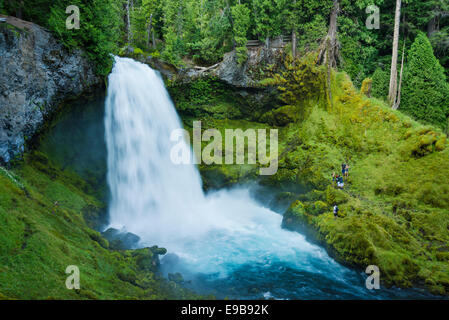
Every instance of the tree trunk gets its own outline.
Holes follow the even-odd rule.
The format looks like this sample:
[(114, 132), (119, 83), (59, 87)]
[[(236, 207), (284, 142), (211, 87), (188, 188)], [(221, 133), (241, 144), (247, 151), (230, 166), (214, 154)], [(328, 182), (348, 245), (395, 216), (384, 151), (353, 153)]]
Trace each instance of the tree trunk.
[[(295, 61), (296, 55), (296, 35), (295, 24), (292, 28), (292, 53), (293, 61)], [(294, 5), (294, 9), (296, 9), (296, 0), (293, 1)]]
[(438, 17), (434, 16), (429, 21), (427, 25), (427, 35), (430, 39), (430, 37), (436, 30), (437, 26), (437, 18)]
[(396, 100), (397, 88), (397, 68), (398, 48), (399, 36), (400, 18), (401, 4), (401, 0), (396, 0), (395, 20), (394, 29), (393, 41), (392, 58), (390, 74), (389, 94), (388, 97), (391, 105), (393, 108)]
[(399, 81), (399, 86), (397, 92), (397, 98), (395, 103), (393, 107), (394, 110), (396, 110), (399, 108), (401, 99), (401, 91), (403, 72), (404, 63), (405, 49), (405, 42), (404, 40), (403, 50), (402, 54), (401, 65)]
[(296, 34), (295, 30), (292, 30), (292, 54), (294, 60), (296, 57)]
[(337, 38), (337, 21), (340, 8), (339, 0), (333, 0), (333, 8), (330, 16), (330, 20), (328, 33), (321, 46), (320, 52), (318, 56), (318, 63), (322, 62), (327, 65), (331, 68), (336, 68), (339, 53), (338, 50), (339, 44)]
[(129, 0), (128, 0), (126, 4), (127, 18), (127, 40), (129, 45), (130, 43), (131, 38), (130, 34), (131, 30), (130, 25), (130, 5)]
[(148, 27), (147, 43), (147, 47), (150, 48), (151, 33), (152, 29), (152, 18), (153, 14), (151, 14), (150, 17)]
[(152, 45), (154, 49), (156, 48), (155, 33), (154, 28), (152, 28)]
[[(17, 4), (17, 6), (15, 12), (15, 16), (20, 19), (23, 19), (23, 6), (24, 8), (23, 0), (19, 0)], [(12, 2), (14, 2), (13, 0)]]

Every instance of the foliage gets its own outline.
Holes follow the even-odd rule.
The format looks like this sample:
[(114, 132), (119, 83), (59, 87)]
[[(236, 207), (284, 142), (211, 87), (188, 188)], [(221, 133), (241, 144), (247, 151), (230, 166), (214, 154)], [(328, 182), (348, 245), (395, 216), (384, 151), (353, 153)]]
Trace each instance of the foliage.
[[(85, 184), (74, 172), (60, 170), (42, 153), (34, 152), (26, 155), (24, 161), (10, 171), (0, 170), (0, 240), (2, 244), (0, 253), (0, 297), (12, 299), (172, 299), (197, 298), (193, 294), (158, 276), (153, 266), (157, 261), (157, 250), (150, 248), (116, 251), (109, 249), (109, 243), (97, 232), (88, 227), (84, 213), (87, 209), (98, 214), (102, 206), (99, 201), (83, 191)], [(64, 284), (68, 275), (64, 272), (69, 265), (76, 265), (80, 268), (81, 278), (81, 288), (77, 290), (68, 290)]]
[[(121, 32), (122, 20), (118, 18), (121, 13), (121, 0), (115, 0), (111, 1), (107, 0), (88, 1), (90, 0), (57, 0), (53, 1), (43, 0), (29, 0), (20, 9), (24, 19), (29, 20), (48, 28), (56, 34), (68, 48), (72, 49), (77, 48), (81, 48), (85, 49), (90, 59), (95, 62), (96, 70), (99, 75), (106, 75), (111, 68), (112, 64), (110, 53), (115, 53), (118, 49), (117, 45)], [(65, 12), (68, 5), (75, 5), (79, 7), (80, 11), (80, 29), (66, 29), (66, 20), (69, 16)], [(13, 13), (20, 8), (15, 7), (7, 7), (8, 12)]]
[(248, 29), (250, 21), (250, 15), (249, 17), (250, 10), (243, 4), (237, 4), (231, 8), (232, 15), (234, 22), (233, 28), (234, 36), (235, 41), (237, 46), (236, 45), (237, 59), (239, 64), (243, 64), (247, 58), (247, 50), (246, 46), (247, 40), (246, 36)]
[(372, 76), (372, 91), (371, 91), (373, 96), (382, 99), (386, 99), (388, 95), (389, 83), (389, 74), (385, 71), (379, 67), (378, 66)]
[(449, 88), (443, 69), (434, 55), (430, 42), (424, 33), (420, 33), (415, 40), (408, 55), (408, 59), (404, 77), (403, 92), (403, 96), (400, 109), (417, 119), (443, 127), (447, 126), (447, 117), (449, 114)]

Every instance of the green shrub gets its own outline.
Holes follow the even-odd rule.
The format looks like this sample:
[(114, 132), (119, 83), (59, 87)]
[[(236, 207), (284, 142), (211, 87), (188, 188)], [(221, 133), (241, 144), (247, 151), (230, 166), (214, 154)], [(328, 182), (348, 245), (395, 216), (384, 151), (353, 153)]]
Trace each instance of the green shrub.
[(325, 202), (321, 201), (315, 201), (311, 207), (309, 211), (312, 215), (317, 215), (325, 213), (328, 209), (328, 206)]
[(340, 204), (347, 202), (349, 200), (349, 196), (343, 191), (339, 189), (337, 189), (329, 185), (326, 189), (326, 201), (329, 205)]
[(372, 77), (372, 91), (371, 89), (372, 96), (382, 99), (386, 99), (388, 95), (389, 81), (389, 74), (381, 68), (377, 68), (373, 74)]
[(414, 42), (409, 52), (407, 64), (404, 74), (402, 97), (400, 109), (401, 110), (417, 119), (443, 127), (447, 125), (446, 119), (449, 113), (449, 88), (443, 68), (436, 57), (434, 56), (432, 47), (427, 37), (424, 33), (419, 33)]

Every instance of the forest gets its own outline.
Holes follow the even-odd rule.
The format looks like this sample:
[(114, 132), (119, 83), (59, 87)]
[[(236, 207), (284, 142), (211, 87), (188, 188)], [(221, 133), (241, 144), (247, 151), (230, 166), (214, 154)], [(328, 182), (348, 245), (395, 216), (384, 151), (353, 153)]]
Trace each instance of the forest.
[[(280, 37), (288, 43), (288, 50), (295, 56), (318, 50), (330, 31), (332, 14), (336, 16), (334, 60), (339, 69), (346, 71), (359, 88), (365, 78), (372, 78), (372, 94), (379, 98), (393, 100), (392, 104), (397, 104), (397, 91), (390, 88), (392, 51), (396, 47), (396, 77), (403, 77), (401, 109), (416, 118), (446, 128), (449, 114), (448, 99), (449, 90), (446, 78), (449, 74), (449, 2), (444, 0), (417, 1), (367, 0), (293, 0), (98, 0), (94, 1), (84, 0), (0, 0), (0, 12), (10, 13), (48, 28), (60, 37), (66, 46), (85, 48), (91, 58), (98, 63), (98, 73), (107, 74), (111, 67), (110, 53), (129, 45), (168, 62), (179, 68), (189, 64), (208, 66), (221, 60), (224, 53), (235, 49), (241, 63), (246, 60), (248, 40), (258, 40), (266, 45)], [(68, 5), (76, 5), (80, 7), (82, 24), (80, 30), (67, 30), (65, 26), (65, 10)], [(379, 24), (368, 28), (364, 25), (376, 19)], [(395, 11), (399, 5), (400, 19), (395, 23)], [(424, 97), (419, 90), (425, 90), (428, 94)], [(378, 18), (369, 17), (379, 12)], [(422, 74), (423, 69), (428, 70), (428, 74)]]

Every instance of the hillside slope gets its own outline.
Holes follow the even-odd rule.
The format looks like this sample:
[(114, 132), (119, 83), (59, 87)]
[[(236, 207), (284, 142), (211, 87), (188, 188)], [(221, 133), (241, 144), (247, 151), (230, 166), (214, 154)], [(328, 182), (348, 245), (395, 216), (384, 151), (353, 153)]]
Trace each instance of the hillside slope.
[[(283, 226), (306, 234), (308, 238), (325, 246), (330, 254), (341, 262), (364, 270), (371, 263), (380, 267), (382, 285), (406, 287), (414, 286), (425, 287), (435, 294), (449, 294), (449, 212), (449, 151), (445, 135), (437, 128), (421, 125), (398, 111), (392, 111), (384, 102), (366, 97), (357, 91), (346, 73), (332, 73), (332, 105), (327, 98), (325, 88), (326, 70), (299, 64), (297, 73), (284, 81), (275, 81), (280, 87), (280, 93), (287, 93), (290, 103), (281, 106), (273, 99), (271, 110), (256, 110), (245, 116), (245, 102), (229, 98), (236, 94), (229, 91), (216, 96), (204, 90), (187, 106), (182, 98), (174, 94), (174, 100), (187, 128), (192, 126), (192, 120), (202, 120), (202, 129), (218, 128), (224, 137), (224, 129), (235, 128), (277, 128), (279, 132), (279, 169), (275, 175), (266, 177), (258, 176), (258, 165), (199, 165), (206, 188), (218, 188), (257, 181), (261, 187), (258, 197), (274, 209), (290, 207), (284, 214)], [(350, 174), (343, 190), (338, 190), (332, 181), (331, 173), (341, 173), (341, 163), (350, 164)], [(200, 79), (183, 88), (184, 93), (199, 85), (218, 86), (213, 79)], [(334, 219), (331, 208), (336, 202), (340, 209), (339, 219)], [(263, 86), (273, 84), (273, 79), (260, 82)], [(228, 106), (232, 99), (232, 109)]]
[[(334, 92), (335, 99), (333, 109), (326, 110), (316, 107), (301, 125), (291, 124), (286, 129), (291, 151), (282, 158), (282, 170), (294, 174), (311, 187), (311, 191), (294, 202), (284, 216), (283, 222), (286, 227), (303, 231), (322, 243), (341, 261), (364, 268), (371, 264), (379, 266), (384, 284), (406, 287), (414, 285), (425, 286), (435, 293), (442, 294), (449, 293), (449, 173), (449, 151), (447, 147), (446, 136), (435, 128), (418, 124), (400, 113), (392, 111), (379, 101), (367, 98), (356, 91), (345, 74), (337, 74)], [(340, 173), (341, 163), (349, 163), (350, 175), (343, 191), (337, 190), (331, 181), (331, 172)], [(335, 219), (330, 211), (335, 202), (340, 206), (339, 218)], [(324, 208), (320, 200), (326, 204)]]
[[(43, 154), (36, 152), (25, 155), (25, 160), (11, 170), (0, 167), (0, 244), (0, 299), (169, 299), (196, 298), (192, 294), (182, 289), (173, 282), (169, 282), (158, 275), (158, 254), (166, 251), (157, 247), (134, 250), (110, 250), (108, 241), (90, 227), (104, 209), (104, 205), (88, 194), (90, 186), (75, 175), (67, 171), (61, 171)], [(80, 271), (80, 290), (68, 290), (65, 284), (68, 276), (65, 272), (68, 265), (77, 265)]]

